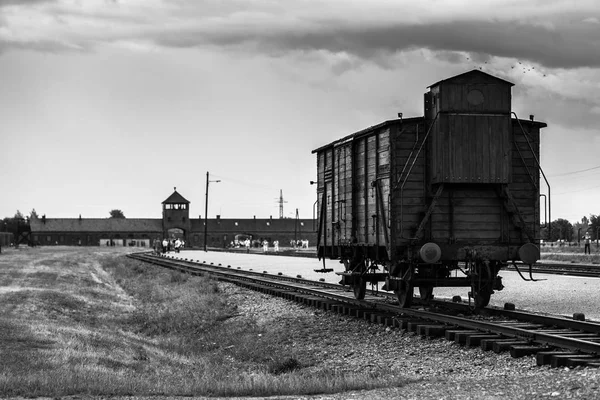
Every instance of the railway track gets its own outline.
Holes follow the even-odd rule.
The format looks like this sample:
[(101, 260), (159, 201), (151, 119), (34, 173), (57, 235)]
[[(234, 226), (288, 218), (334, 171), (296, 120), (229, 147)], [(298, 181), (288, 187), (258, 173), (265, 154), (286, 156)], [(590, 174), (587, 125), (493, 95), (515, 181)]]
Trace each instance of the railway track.
[[(532, 266), (532, 272), (535, 273), (551, 274), (586, 277), (600, 277), (600, 265), (580, 264), (560, 262), (562, 263), (548, 263), (540, 262), (542, 263), (537, 263)], [(528, 271), (528, 267), (521, 264), (517, 264), (518, 268), (521, 272)], [(516, 270), (516, 268), (509, 264), (506, 269), (511, 270)]]
[(443, 337), (468, 347), (479, 346), (484, 350), (493, 351), (497, 353), (508, 352), (513, 358), (534, 355), (538, 365), (563, 366), (572, 367), (579, 366), (600, 367), (600, 323), (499, 308), (488, 308), (475, 315), (467, 304), (435, 301), (425, 306), (421, 304), (409, 309), (399, 308), (394, 297), (378, 293), (368, 293), (364, 300), (356, 300), (350, 290), (340, 285), (278, 275), (234, 269), (229, 266), (206, 264), (197, 261), (156, 256), (148, 253), (135, 253), (127, 257), (195, 275), (209, 275), (213, 278), (265, 293), (306, 304), (315, 307), (409, 331), (425, 337)]

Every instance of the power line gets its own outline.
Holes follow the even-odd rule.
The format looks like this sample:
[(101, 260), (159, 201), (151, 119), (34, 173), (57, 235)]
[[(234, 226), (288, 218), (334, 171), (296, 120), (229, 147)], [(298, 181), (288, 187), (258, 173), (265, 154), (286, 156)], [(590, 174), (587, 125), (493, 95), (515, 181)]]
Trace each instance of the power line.
[(600, 185), (596, 186), (595, 186), (587, 188), (577, 190), (573, 190), (566, 192), (557, 193), (553, 194), (553, 196), (557, 195), (561, 195), (574, 193), (584, 191), (593, 189), (600, 188)]
[(593, 170), (600, 169), (600, 166), (596, 166), (591, 168), (581, 170), (568, 172), (559, 174), (550, 175), (549, 177), (554, 177), (570, 175), (578, 173), (585, 172)]
[(233, 177), (214, 174), (212, 174), (212, 176), (223, 180), (223, 181), (227, 181), (228, 183), (232, 182), (238, 184), (254, 188), (272, 189), (277, 187), (268, 185), (255, 182), (250, 182), (236, 178)]

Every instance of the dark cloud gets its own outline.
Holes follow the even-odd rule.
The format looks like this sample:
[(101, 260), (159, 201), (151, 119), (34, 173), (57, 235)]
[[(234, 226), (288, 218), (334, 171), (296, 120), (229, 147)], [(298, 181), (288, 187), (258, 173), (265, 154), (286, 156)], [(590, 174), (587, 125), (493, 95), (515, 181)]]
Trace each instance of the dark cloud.
[[(211, 0), (201, 3), (170, 0), (165, 3), (173, 7), (160, 14), (150, 12), (131, 13), (119, 12), (117, 3), (90, 13), (82, 8), (66, 6), (54, 7), (49, 13), (68, 22), (72, 19), (81, 19), (86, 27), (88, 22), (110, 23), (113, 29), (101, 30), (94, 28), (84, 31), (73, 31), (63, 36), (69, 50), (72, 39), (78, 41), (77, 46), (91, 47), (97, 43), (120, 41), (150, 41), (164, 47), (187, 48), (207, 46), (234, 48), (250, 52), (259, 52), (275, 56), (284, 56), (291, 52), (305, 52), (318, 51), (349, 54), (348, 61), (341, 61), (335, 68), (340, 71), (357, 66), (362, 62), (375, 63), (385, 68), (393, 67), (390, 56), (403, 51), (424, 48), (434, 51), (439, 59), (452, 63), (465, 63), (462, 54), (468, 53), (472, 64), (483, 64), (493, 56), (514, 58), (555, 68), (600, 67), (600, 31), (595, 17), (576, 15), (553, 15), (551, 20), (535, 19), (530, 22), (494, 19), (478, 20), (468, 19), (418, 23), (394, 22), (387, 18), (381, 21), (365, 21), (360, 15), (355, 19), (342, 20), (335, 17), (296, 16), (285, 14), (285, 10), (271, 2), (243, 2), (232, 0), (232, 4)], [(23, 5), (41, 3), (59, 3), (55, 0), (0, 0), (3, 5)], [(48, 30), (50, 35), (30, 45), (36, 47), (52, 36), (51, 26)], [(105, 0), (107, 5), (118, 1)]]
[(227, 31), (224, 27), (216, 30), (202, 29), (160, 33), (156, 38), (157, 43), (165, 46), (190, 47), (210, 44), (220, 46), (233, 46), (253, 44), (263, 51), (278, 52), (296, 50), (323, 50), (333, 52), (346, 52), (363, 59), (370, 59), (374, 54), (384, 52), (392, 53), (417, 48), (427, 48), (444, 52), (450, 61), (459, 59), (452, 52), (467, 52), (478, 54), (481, 62), (490, 56), (511, 57), (539, 63), (548, 67), (574, 68), (600, 66), (600, 32), (594, 24), (576, 24), (561, 26), (554, 29), (539, 25), (529, 25), (517, 22), (452, 21), (417, 25), (390, 25), (364, 26), (333, 22), (308, 29), (252, 27), (245, 30), (239, 29)]
[(45, 3), (55, 3), (58, 1), (56, 0), (0, 0), (0, 7), (4, 6), (17, 5), (27, 5)]

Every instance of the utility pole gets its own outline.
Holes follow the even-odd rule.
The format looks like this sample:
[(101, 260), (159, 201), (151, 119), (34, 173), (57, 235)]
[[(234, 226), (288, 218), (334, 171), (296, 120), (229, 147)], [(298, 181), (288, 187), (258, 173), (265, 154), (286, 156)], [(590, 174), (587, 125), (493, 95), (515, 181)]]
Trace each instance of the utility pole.
[(204, 250), (206, 253), (207, 249), (207, 239), (208, 229), (207, 231), (208, 225), (208, 198), (209, 186), (209, 182), (213, 182), (217, 183), (221, 181), (220, 180), (210, 181), (209, 178), (209, 173), (207, 170), (206, 177), (206, 184), (205, 205), (205, 214), (204, 235)]
[(297, 208), (296, 210), (295, 224), (294, 235), (294, 240), (296, 243), (297, 239), (298, 230), (299, 218), (299, 213)]

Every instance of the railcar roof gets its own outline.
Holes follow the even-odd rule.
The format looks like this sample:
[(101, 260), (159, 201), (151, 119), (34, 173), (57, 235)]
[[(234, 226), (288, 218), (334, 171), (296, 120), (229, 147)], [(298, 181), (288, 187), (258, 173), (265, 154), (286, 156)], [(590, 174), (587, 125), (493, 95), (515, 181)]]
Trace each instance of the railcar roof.
[[(377, 129), (387, 126), (389, 126), (403, 122), (409, 123), (420, 122), (424, 120), (424, 117), (413, 117), (409, 118), (388, 120), (364, 129), (322, 146), (316, 149), (312, 150), (311, 155), (327, 148), (338, 145), (370, 133)], [(519, 121), (524, 126), (530, 126), (540, 128), (544, 128), (548, 126), (545, 122), (511, 118), (512, 121)]]
[(162, 232), (162, 219), (148, 219), (120, 218), (46, 218), (45, 221), (40, 218), (32, 218), (30, 222), (31, 231), (35, 233), (52, 232), (142, 232), (149, 233)]
[(325, 148), (331, 147), (362, 136), (370, 133), (377, 129), (387, 126), (389, 126), (401, 123), (409, 123), (420, 122), (424, 120), (424, 117), (412, 117), (408, 118), (389, 120), (385, 121), (367, 128), (361, 130), (325, 145), (322, 146), (316, 149), (311, 152), (313, 154)]
[(479, 70), (474, 69), (470, 71), (441, 80), (430, 85), (426, 88), (430, 88), (436, 86), (443, 82), (453, 81), (454, 80), (459, 80), (471, 76), (478, 76), (482, 77), (487, 80), (493, 80), (501, 82), (509, 85), (514, 87), (514, 83), (508, 81), (489, 74)]
[(518, 121), (523, 125), (536, 127), (540, 128), (544, 128), (547, 127), (547, 124), (543, 122), (540, 121), (520, 119), (513, 118), (510, 120), (514, 121)]

